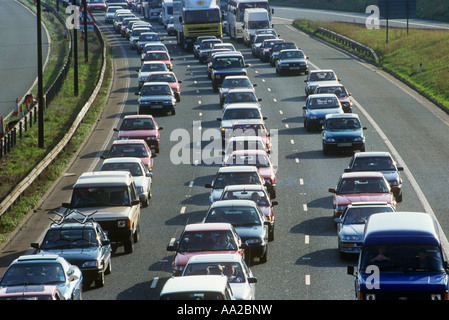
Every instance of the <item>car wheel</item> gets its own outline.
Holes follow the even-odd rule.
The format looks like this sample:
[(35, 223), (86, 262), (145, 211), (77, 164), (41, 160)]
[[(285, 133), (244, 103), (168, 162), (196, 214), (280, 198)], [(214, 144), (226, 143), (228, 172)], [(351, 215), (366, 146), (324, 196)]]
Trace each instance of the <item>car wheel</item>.
[(260, 262), (262, 263), (266, 263), (267, 261), (267, 254), (268, 248), (266, 248), (264, 255), (260, 257)]
[(108, 265), (105, 271), (106, 276), (107, 275), (111, 274), (112, 270), (112, 260), (113, 259), (109, 258)]
[(103, 287), (105, 282), (104, 281), (104, 272), (103, 270), (100, 274), (100, 278), (96, 280), (95, 281), (95, 287), (98, 288)]
[(124, 250), (126, 254), (129, 254), (133, 252), (134, 250), (134, 235), (131, 235), (129, 239), (125, 241), (124, 246)]
[(149, 196), (145, 197), (144, 201), (142, 203), (142, 207), (144, 208), (148, 207), (149, 203), (149, 201), (148, 197)]

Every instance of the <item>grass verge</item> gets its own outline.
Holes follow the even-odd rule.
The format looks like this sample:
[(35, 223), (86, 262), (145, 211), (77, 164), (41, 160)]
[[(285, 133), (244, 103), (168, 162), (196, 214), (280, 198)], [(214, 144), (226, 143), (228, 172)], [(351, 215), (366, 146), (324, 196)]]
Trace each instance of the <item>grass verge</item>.
[[(74, 70), (72, 66), (59, 93), (47, 107), (44, 114), (44, 148), (38, 148), (37, 138), (38, 134), (36, 125), (23, 134), (22, 139), (18, 139), (17, 143), (12, 152), (2, 158), (0, 165), (2, 180), (0, 187), (0, 199), (4, 198), (12, 188), (28, 174), (62, 138), (80, 110), (88, 100), (94, 89), (101, 70), (102, 56), (103, 52), (99, 41), (94, 34), (89, 36), (89, 48), (88, 63), (85, 63), (80, 53), (84, 52), (84, 42), (78, 37), (79, 58), (78, 63), (79, 93), (77, 97), (74, 96)], [(109, 46), (107, 52), (107, 68), (102, 88), (72, 139), (64, 150), (57, 158), (33, 184), (14, 206), (0, 218), (0, 244), (4, 242), (12, 231), (19, 225), (25, 216), (34, 209), (46, 192), (59, 177), (71, 160), (74, 154), (90, 133), (93, 126), (97, 120), (103, 109), (108, 95), (108, 91), (112, 78), (112, 55)], [(63, 32), (58, 27), (59, 22), (51, 22), (51, 16), (44, 14), (42, 20), (49, 30), (52, 40), (52, 50), (50, 59), (44, 73), (44, 91), (46, 85), (50, 86), (61, 67), (60, 61), (66, 59), (63, 53)], [(33, 0), (19, 0), (24, 4), (34, 10), (35, 7)]]
[(294, 20), (293, 25), (306, 32), (314, 34), (319, 27), (333, 31), (371, 48), (375, 51), (379, 59), (378, 64), (380, 68), (390, 72), (417, 89), (440, 105), (449, 111), (449, 74), (447, 64), (447, 58), (449, 54), (449, 32), (445, 30), (409, 29), (408, 36), (405, 29), (399, 28), (389, 28), (388, 37), (388, 43), (386, 43), (386, 30), (383, 26), (379, 29), (368, 29), (364, 26), (340, 22), (314, 22), (307, 20)]

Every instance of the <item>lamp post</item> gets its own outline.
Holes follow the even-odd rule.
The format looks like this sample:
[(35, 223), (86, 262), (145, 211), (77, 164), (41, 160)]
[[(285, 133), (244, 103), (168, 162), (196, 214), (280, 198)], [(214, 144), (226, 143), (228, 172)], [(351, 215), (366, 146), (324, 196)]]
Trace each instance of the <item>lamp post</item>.
[(43, 149), (44, 145), (44, 119), (43, 114), (44, 110), (43, 87), (43, 77), (42, 50), (41, 17), (41, 0), (37, 0), (37, 41), (38, 45), (37, 48), (38, 80), (38, 147)]

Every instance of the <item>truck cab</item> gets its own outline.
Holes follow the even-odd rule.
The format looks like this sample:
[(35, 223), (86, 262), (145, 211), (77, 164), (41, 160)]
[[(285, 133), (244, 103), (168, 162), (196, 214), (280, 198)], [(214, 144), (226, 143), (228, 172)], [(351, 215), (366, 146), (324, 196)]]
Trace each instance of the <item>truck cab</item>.
[(355, 276), (355, 288), (356, 298), (360, 300), (448, 300), (448, 285), (447, 262), (440, 238), (437, 223), (430, 214), (418, 212), (397, 212), (393, 213), (378, 213), (370, 216), (365, 228), (363, 243), (358, 262), (357, 270), (352, 266), (348, 266), (348, 274)]

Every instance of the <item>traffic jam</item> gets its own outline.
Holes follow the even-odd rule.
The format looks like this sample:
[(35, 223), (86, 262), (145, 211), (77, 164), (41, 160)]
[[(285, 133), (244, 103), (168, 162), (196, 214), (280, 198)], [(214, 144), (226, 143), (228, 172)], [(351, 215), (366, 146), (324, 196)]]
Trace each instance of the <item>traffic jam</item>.
[[(164, 40), (173, 35), (185, 56), (193, 57), (203, 67), (221, 114), (216, 120), (216, 139), (211, 145), (220, 149), (220, 156), (212, 159), (219, 167), (211, 181), (203, 186), (208, 193), (208, 207), (201, 222), (185, 224), (179, 237), (170, 239), (166, 249), (171, 258), (171, 275), (162, 288), (159, 300), (256, 300), (257, 276), (250, 267), (255, 263), (264, 264), (270, 259), (270, 244), (276, 241), (276, 211), (278, 204), (277, 172), (278, 168), (276, 130), (267, 126), (263, 103), (247, 70), (249, 66), (242, 52), (235, 48), (241, 43), (250, 50), (252, 57), (269, 66), (276, 77), (290, 76), (305, 84), (305, 103), (300, 111), (305, 131), (318, 133), (323, 156), (342, 154), (347, 156), (348, 164), (333, 187), (328, 189), (333, 205), (331, 216), (335, 229), (340, 259), (358, 259), (357, 267), (348, 267), (347, 273), (353, 277), (356, 299), (369, 300), (410, 298), (439, 300), (448, 299), (446, 265), (435, 222), (429, 215), (422, 213), (401, 212), (396, 209), (403, 198), (403, 168), (387, 150), (365, 151), (367, 127), (354, 110), (351, 95), (333, 69), (313, 69), (305, 51), (295, 43), (281, 39), (271, 24), (272, 9), (262, 0), (196, 1), (175, 1), (198, 11), (198, 6), (208, 6), (210, 12), (202, 23), (217, 24), (213, 11), (217, 11), (220, 30), (217, 35), (189, 36), (180, 32), (176, 25), (188, 24), (188, 13), (180, 20), (175, 16), (176, 4), (165, 0), (161, 2), (162, 11), (145, 11), (150, 2), (141, 0), (113, 1), (91, 0), (89, 10), (104, 14), (104, 23), (120, 37), (129, 40), (129, 48), (140, 58), (141, 66), (136, 71), (136, 113), (124, 116), (117, 131), (117, 138), (103, 157), (99, 171), (82, 173), (74, 186), (70, 202), (61, 204), (67, 210), (55, 219), (40, 242), (31, 243), (36, 253), (18, 258), (8, 268), (0, 282), (0, 299), (80, 299), (86, 287), (100, 288), (106, 285), (107, 275), (112, 272), (114, 246), (123, 246), (125, 254), (132, 254), (139, 242), (141, 208), (147, 208), (152, 200), (154, 158), (169, 148), (161, 143), (162, 126), (157, 123), (159, 116), (177, 117), (176, 109), (183, 103), (182, 85), (186, 80), (179, 80), (169, 46)], [(236, 29), (237, 21), (233, 8), (241, 12), (242, 27)], [(197, 23), (200, 17), (191, 13)], [(165, 10), (170, 4), (174, 11)]]

